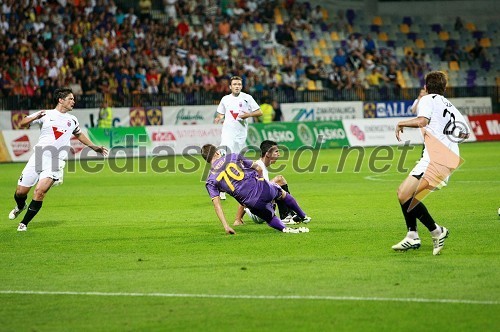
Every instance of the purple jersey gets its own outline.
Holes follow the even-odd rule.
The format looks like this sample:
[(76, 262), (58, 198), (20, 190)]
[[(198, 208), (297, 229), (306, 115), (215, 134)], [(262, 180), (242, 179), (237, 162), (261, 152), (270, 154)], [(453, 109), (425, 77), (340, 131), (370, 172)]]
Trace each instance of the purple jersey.
[(261, 189), (259, 183), (266, 180), (259, 178), (258, 173), (251, 167), (253, 163), (251, 160), (245, 158), (238, 154), (228, 154), (215, 161), (210, 170), (206, 183), (207, 190), (211, 198), (217, 197), (223, 191), (234, 197), (238, 202), (244, 205), (253, 205), (259, 198), (261, 194)]

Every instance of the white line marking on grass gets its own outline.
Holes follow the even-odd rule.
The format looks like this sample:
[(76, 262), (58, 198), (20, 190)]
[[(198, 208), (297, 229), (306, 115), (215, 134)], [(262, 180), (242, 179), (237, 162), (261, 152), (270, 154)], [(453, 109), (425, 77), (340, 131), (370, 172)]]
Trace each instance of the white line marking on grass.
[(142, 293), (108, 292), (88, 292), (66, 291), (33, 291), (11, 290), (0, 290), (0, 294), (46, 295), (65, 295), (88, 296), (128, 297), (156, 297), (179, 298), (204, 298), (227, 299), (250, 299), (273, 300), (316, 300), (339, 301), (363, 301), (386, 302), (406, 302), (429, 303), (469, 304), (492, 305), (499, 305), (500, 301), (487, 301), (459, 299), (437, 299), (415, 298), (393, 298), (371, 297), (335, 296), (322, 296), (278, 295), (235, 295), (213, 294), (183, 294), (161, 293)]

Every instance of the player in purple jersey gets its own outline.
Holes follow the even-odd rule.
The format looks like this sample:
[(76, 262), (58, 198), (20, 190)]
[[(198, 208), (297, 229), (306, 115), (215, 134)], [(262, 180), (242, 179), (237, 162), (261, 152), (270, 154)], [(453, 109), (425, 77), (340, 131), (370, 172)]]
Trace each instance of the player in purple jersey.
[(204, 159), (211, 164), (210, 173), (206, 182), (206, 187), (214, 205), (215, 211), (227, 234), (235, 234), (235, 232), (228, 224), (222, 209), (219, 194), (223, 190), (236, 199), (240, 204), (249, 208), (251, 212), (265, 221), (269, 226), (286, 233), (301, 233), (310, 231), (307, 227), (292, 228), (286, 227), (280, 219), (275, 214), (273, 203), (274, 200), (281, 200), (302, 219), (308, 218), (304, 212), (299, 206), (293, 196), (287, 193), (278, 186), (263, 179), (261, 168), (256, 163), (237, 154), (228, 154), (224, 156), (221, 153), (214, 145), (207, 144), (202, 147), (201, 152)]

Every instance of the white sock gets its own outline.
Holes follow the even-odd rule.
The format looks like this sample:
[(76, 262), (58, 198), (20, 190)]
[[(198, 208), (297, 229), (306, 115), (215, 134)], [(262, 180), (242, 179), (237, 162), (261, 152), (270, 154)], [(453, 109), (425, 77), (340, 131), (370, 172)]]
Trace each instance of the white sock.
[(436, 225), (436, 229), (430, 232), (432, 237), (437, 237), (441, 235), (442, 231), (441, 226), (440, 227), (437, 223)]
[(409, 231), (406, 236), (407, 237), (411, 239), (415, 239), (419, 238), (418, 233), (419, 232), (413, 231)]

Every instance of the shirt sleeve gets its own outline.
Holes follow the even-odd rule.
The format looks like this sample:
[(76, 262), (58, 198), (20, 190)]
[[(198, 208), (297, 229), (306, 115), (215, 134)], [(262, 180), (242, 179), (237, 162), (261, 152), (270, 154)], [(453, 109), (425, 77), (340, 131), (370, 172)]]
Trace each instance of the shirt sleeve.
[(219, 190), (213, 181), (209, 179), (206, 183), (206, 188), (210, 197), (212, 199), (220, 195), (220, 191)]
[(73, 120), (76, 126), (75, 127), (74, 132), (73, 130), (73, 135), (80, 135), (82, 132), (80, 127), (79, 124), (78, 119), (77, 121), (76, 116)]
[[(44, 118), (45, 117), (41, 117), (41, 118), (35, 120), (30, 123), (30, 126), (35, 125), (41, 126), (43, 124)], [(34, 118), (38, 116), (42, 111), (43, 110), (41, 110), (27, 116), (27, 118)]]
[(246, 158), (240, 155), (238, 155), (238, 160), (240, 161), (244, 168), (251, 168), (252, 164), (253, 166), (253, 161)]
[(420, 117), (424, 117), (430, 120), (431, 119), (432, 109), (432, 97), (436, 95), (426, 95), (421, 98), (419, 104), (418, 102), (417, 111), (417, 116)]
[(223, 101), (224, 97), (220, 102), (217, 108), (217, 113), (225, 115), (226, 111)]
[(260, 107), (257, 103), (252, 96), (248, 96), (250, 97), (249, 104), (250, 111), (252, 112), (257, 110), (261, 108)]

